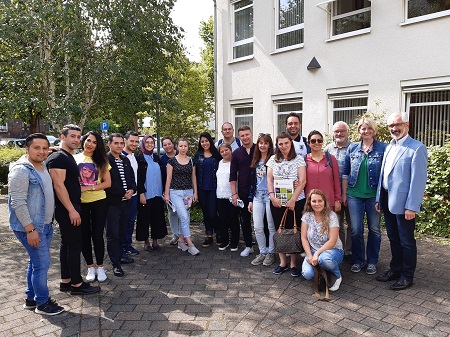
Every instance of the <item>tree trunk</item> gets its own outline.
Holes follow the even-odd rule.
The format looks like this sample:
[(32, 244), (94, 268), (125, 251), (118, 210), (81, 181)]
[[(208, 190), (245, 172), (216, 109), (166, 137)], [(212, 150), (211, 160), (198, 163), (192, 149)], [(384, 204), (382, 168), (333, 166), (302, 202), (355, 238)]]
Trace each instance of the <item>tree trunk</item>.
[(37, 132), (37, 128), (39, 120), (39, 113), (35, 112), (31, 106), (28, 107), (29, 117), (29, 134), (32, 134)]

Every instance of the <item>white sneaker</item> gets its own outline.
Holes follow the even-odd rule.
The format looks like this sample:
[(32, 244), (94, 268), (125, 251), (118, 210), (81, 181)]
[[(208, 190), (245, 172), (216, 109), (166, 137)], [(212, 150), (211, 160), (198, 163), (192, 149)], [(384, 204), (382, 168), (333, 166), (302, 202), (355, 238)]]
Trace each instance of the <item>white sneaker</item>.
[(192, 244), (192, 245), (188, 247), (188, 252), (192, 255), (194, 256), (199, 254), (200, 253), (198, 249), (196, 248), (194, 244)]
[(240, 256), (243, 257), (249, 256), (248, 255), (253, 253), (254, 251), (252, 247), (247, 247), (241, 252)]
[(178, 242), (178, 249), (180, 249), (184, 252), (188, 250), (188, 247), (185, 242)]
[(104, 268), (105, 267), (98, 267), (97, 270), (97, 280), (100, 282), (104, 282), (107, 278)]
[(336, 279), (336, 280), (332, 287), (329, 288), (330, 291), (337, 291), (339, 288), (342, 281), (342, 275), (340, 278)]
[(94, 267), (88, 267), (88, 272), (86, 276), (86, 280), (89, 282), (91, 282), (95, 280), (96, 276), (96, 268)]

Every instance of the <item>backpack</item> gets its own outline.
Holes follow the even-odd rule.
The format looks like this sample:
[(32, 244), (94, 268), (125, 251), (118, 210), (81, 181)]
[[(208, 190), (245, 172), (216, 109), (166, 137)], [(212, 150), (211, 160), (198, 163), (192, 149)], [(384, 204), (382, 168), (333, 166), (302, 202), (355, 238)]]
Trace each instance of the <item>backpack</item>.
[[(236, 144), (240, 147), (241, 147), (241, 144), (240, 139), (235, 137)], [(220, 139), (218, 142), (218, 146), (219, 146), (223, 143), (223, 139)]]
[[(330, 166), (331, 169), (333, 169), (332, 158), (331, 160), (331, 155), (328, 151), (324, 152), (327, 160), (327, 162), (325, 166), (325, 167)], [(306, 156), (304, 157), (305, 161), (305, 162), (307, 166), (306, 157)]]

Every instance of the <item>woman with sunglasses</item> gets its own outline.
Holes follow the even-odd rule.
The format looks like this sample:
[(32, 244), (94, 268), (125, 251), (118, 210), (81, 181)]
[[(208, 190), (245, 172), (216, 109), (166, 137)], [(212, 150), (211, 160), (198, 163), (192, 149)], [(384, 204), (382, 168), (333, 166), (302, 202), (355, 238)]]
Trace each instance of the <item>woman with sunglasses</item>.
[[(138, 163), (137, 180), (137, 191), (139, 198), (139, 202), (136, 227), (136, 241), (144, 241), (144, 250), (149, 251), (160, 251), (161, 249), (158, 243), (158, 239), (164, 238), (167, 234), (167, 229), (165, 219), (163, 194), (166, 178), (166, 170), (159, 157), (154, 151), (155, 147), (155, 140), (150, 134), (143, 137), (140, 147), (142, 152), (136, 158)], [(150, 235), (153, 240), (151, 245), (149, 239)]]
[[(268, 193), (267, 178), (267, 169), (266, 164), (273, 154), (273, 142), (270, 134), (259, 134), (251, 165), (251, 181), (249, 199), (248, 211), (253, 214), (253, 219), (255, 235), (259, 248), (260, 253), (256, 257), (251, 263), (253, 265), (260, 265), (269, 266), (273, 264), (275, 260), (274, 253), (274, 245), (273, 236), (275, 233), (275, 228), (270, 208), (270, 198)], [(269, 234), (269, 247), (267, 247), (267, 240), (264, 228), (264, 218), (265, 214), (267, 219)]]
[[(81, 217), (82, 221), (81, 225), (83, 238), (83, 244), (82, 253), (88, 268), (88, 272), (86, 276), (86, 281), (93, 281), (97, 278), (99, 282), (104, 282), (107, 278), (103, 265), (105, 252), (104, 237), (104, 230), (106, 222), (108, 203), (107, 205), (105, 188), (111, 187), (110, 167), (107, 157), (104, 143), (100, 134), (94, 131), (90, 131), (82, 137), (81, 142), (82, 152), (74, 156), (78, 166), (80, 174), (79, 178), (81, 189)], [(94, 249), (96, 264), (94, 264), (92, 249)]]
[[(267, 164), (267, 175), (268, 193), (270, 197), (271, 203), (270, 207), (274, 222), (275, 230), (278, 230), (284, 213), (287, 208), (293, 211), (288, 213), (285, 225), (285, 229), (293, 228), (295, 215), (296, 222), (300, 227), (302, 213), (305, 203), (305, 197), (304, 188), (306, 181), (306, 175), (305, 162), (303, 157), (296, 154), (294, 146), (289, 134), (282, 132), (276, 139), (276, 153), (272, 155)], [(276, 195), (275, 184), (276, 179), (278, 183), (291, 181), (294, 190), (289, 193), (290, 198), (288, 200), (288, 193), (283, 197), (282, 192)], [(273, 273), (279, 275), (290, 269), (287, 265), (287, 257), (285, 252), (279, 252), (280, 264), (274, 269)], [(290, 254), (291, 277), (297, 277), (301, 274), (296, 266), (297, 254)], [(295, 180), (297, 182), (294, 187)]]
[(307, 169), (306, 168), (307, 182), (305, 188), (306, 195), (313, 189), (319, 189), (325, 193), (330, 203), (331, 210), (338, 212), (340, 211), (342, 202), (339, 169), (337, 159), (332, 155), (324, 152), (322, 148), (323, 144), (323, 136), (318, 130), (312, 130), (308, 136), (308, 142), (311, 148), (311, 153), (307, 154), (305, 158)]
[[(351, 272), (359, 272), (367, 264), (366, 273), (370, 275), (376, 273), (376, 266), (378, 261), (381, 242), (380, 221), (380, 214), (376, 211), (375, 206), (376, 192), (381, 172), (381, 168), (386, 144), (376, 140), (378, 127), (375, 121), (369, 118), (361, 118), (358, 123), (358, 131), (361, 141), (350, 145), (347, 151), (342, 178), (343, 196), (344, 205), (348, 205), (352, 226), (352, 252), (353, 264), (351, 268)], [(364, 242), (364, 218), (367, 218), (368, 230), (366, 253)]]

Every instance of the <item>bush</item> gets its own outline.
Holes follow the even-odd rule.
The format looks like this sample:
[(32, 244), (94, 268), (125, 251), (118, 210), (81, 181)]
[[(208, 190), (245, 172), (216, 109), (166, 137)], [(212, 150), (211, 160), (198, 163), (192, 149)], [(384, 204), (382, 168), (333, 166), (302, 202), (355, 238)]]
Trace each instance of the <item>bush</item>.
[(425, 196), (423, 202), (424, 211), (419, 213), (418, 217), (417, 226), (418, 232), (450, 238), (450, 142), (448, 139), (443, 146), (432, 146), (428, 148), (428, 172), (427, 183), (425, 191)]
[(0, 185), (5, 185), (7, 184), (9, 169), (9, 164), (17, 160), (25, 153), (25, 149), (17, 148), (12, 148), (4, 146), (5, 147), (0, 147)]

